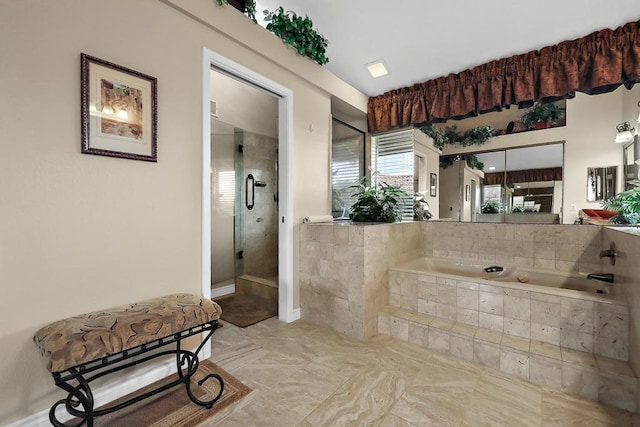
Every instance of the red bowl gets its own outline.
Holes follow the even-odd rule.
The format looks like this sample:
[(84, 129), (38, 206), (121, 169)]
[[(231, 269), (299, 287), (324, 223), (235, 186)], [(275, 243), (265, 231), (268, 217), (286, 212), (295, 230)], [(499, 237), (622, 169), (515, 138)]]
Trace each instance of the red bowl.
[(590, 217), (595, 217), (599, 218), (608, 219), (614, 216), (619, 213), (616, 211), (605, 210), (599, 209), (583, 209), (583, 212)]

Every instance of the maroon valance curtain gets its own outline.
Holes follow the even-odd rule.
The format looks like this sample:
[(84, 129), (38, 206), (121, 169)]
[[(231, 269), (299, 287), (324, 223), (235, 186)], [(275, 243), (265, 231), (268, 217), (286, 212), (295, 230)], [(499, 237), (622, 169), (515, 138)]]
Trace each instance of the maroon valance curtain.
[(628, 89), (640, 80), (640, 21), (635, 21), (613, 30), (605, 29), (576, 40), (567, 41), (535, 51), (494, 61), (460, 72), (389, 92), (369, 99), (368, 106), (368, 118), (369, 132), (377, 132), (431, 122), (440, 122), (449, 119), (459, 119), (501, 109), (513, 105), (524, 107), (530, 106), (536, 101), (551, 101), (574, 97), (576, 91), (592, 94), (598, 94), (613, 91), (623, 83)]
[[(556, 167), (554, 168), (545, 168), (510, 171), (506, 172), (506, 182), (509, 183), (536, 182), (547, 181), (561, 181), (563, 178), (563, 167)], [(484, 180), (484, 184), (488, 185), (501, 184), (505, 183), (505, 172), (499, 172), (497, 173), (485, 173)]]

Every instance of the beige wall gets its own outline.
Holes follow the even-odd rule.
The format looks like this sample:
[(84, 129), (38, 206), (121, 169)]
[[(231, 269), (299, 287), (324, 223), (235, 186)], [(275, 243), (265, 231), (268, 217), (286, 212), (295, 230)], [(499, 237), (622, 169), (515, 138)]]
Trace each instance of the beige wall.
[(414, 130), (414, 149), (417, 155), (423, 158), (420, 180), (420, 186), (419, 191), (426, 195), (426, 199), (429, 205), (429, 208), (432, 215), (432, 219), (438, 219), (440, 216), (439, 190), (437, 188), (436, 196), (430, 196), (430, 177), (431, 173), (435, 173), (439, 184), (439, 160), (441, 152), (434, 147), (433, 143), (433, 139), (418, 130)]
[[(0, 201), (0, 282), (2, 286), (0, 336), (0, 426), (48, 408), (62, 393), (54, 391), (53, 381), (40, 361), (31, 338), (35, 331), (46, 323), (72, 315), (173, 292), (201, 293), (202, 115), (202, 51), (203, 45), (291, 89), (294, 94), (294, 219), (297, 224), (306, 215), (330, 212), (328, 197), (330, 93), (366, 110), (366, 97), (305, 58), (301, 58), (276, 39), (231, 8), (219, 8), (210, 0), (182, 1), (201, 22), (160, 1), (73, 1), (69, 0), (20, 2), (0, 0), (0, 59), (0, 88), (4, 102), (0, 104)], [(158, 164), (80, 154), (80, 56), (82, 52), (158, 77)], [(296, 290), (294, 307), (299, 304)]]

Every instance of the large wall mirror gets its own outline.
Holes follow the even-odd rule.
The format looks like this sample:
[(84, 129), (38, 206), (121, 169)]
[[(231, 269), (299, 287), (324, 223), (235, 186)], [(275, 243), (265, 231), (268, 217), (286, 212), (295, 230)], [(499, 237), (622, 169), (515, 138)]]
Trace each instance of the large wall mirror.
[(564, 143), (549, 144), (487, 152), (473, 153), (483, 166), (481, 170), (473, 169), (463, 160), (458, 161), (441, 171), (442, 179), (448, 178), (450, 186), (441, 187), (441, 212), (449, 214), (449, 219), (441, 215), (441, 219), (469, 222), (544, 223), (555, 224), (562, 223)]

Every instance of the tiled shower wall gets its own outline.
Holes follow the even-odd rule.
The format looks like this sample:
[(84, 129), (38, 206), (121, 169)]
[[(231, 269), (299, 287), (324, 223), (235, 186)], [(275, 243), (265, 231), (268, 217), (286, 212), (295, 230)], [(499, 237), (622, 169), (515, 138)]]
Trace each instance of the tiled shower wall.
[(266, 187), (255, 187), (255, 206), (252, 210), (248, 210), (245, 205), (245, 200), (241, 200), (244, 211), (244, 273), (264, 278), (273, 278), (278, 276), (278, 207), (274, 199), (277, 178), (275, 164), (277, 156), (278, 139), (242, 131), (244, 167), (243, 187), (248, 174), (252, 174), (256, 181), (266, 181)]
[[(603, 229), (603, 248), (609, 248), (611, 241), (615, 243), (618, 255), (614, 267), (607, 261), (603, 261), (603, 271), (614, 273), (617, 288), (624, 292), (627, 298), (629, 309), (629, 360), (636, 373), (640, 375), (640, 256), (640, 236), (637, 228), (633, 234), (610, 227)], [(637, 405), (640, 409), (640, 400)]]

